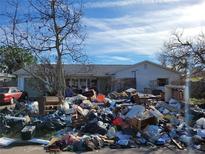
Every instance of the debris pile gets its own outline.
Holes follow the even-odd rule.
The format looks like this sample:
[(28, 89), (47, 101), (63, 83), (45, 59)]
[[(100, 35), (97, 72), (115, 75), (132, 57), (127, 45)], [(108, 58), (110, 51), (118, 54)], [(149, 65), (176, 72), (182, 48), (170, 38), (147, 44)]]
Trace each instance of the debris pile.
[[(45, 145), (45, 150), (49, 152), (64, 151), (90, 151), (100, 149), (107, 146), (111, 148), (134, 148), (140, 145), (155, 146), (160, 146), (168, 144), (173, 144), (179, 149), (184, 149), (188, 146), (200, 150), (205, 151), (205, 118), (203, 109), (197, 110), (197, 107), (190, 107), (188, 124), (185, 119), (184, 104), (174, 99), (170, 99), (170, 102), (165, 102), (158, 96), (147, 94), (138, 93), (136, 90), (131, 88), (120, 93), (114, 92), (109, 93), (107, 97), (102, 94), (97, 95), (95, 91), (91, 90), (73, 97), (67, 97), (56, 111), (45, 115), (38, 115), (38, 102), (27, 103), (27, 104), (18, 103), (14, 109), (5, 109), (0, 111), (0, 134), (7, 134), (10, 132), (20, 132), (22, 140), (32, 140), (36, 136), (35, 133), (43, 132), (44, 134), (53, 131), (55, 132), (50, 139), (50, 141), (41, 141), (40, 143)], [(0, 146), (9, 146), (4, 144), (1, 141), (9, 138), (0, 138)]]

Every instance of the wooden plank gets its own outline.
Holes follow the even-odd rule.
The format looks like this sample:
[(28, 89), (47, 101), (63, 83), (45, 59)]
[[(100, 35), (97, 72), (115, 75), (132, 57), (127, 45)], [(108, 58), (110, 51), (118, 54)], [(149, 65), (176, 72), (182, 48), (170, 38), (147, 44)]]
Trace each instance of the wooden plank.
[(146, 119), (139, 119), (137, 118), (129, 119), (128, 122), (131, 126), (132, 127), (138, 129), (136, 130), (140, 130), (144, 129), (147, 125), (152, 124), (156, 124), (157, 122), (157, 121), (156, 117), (150, 117)]

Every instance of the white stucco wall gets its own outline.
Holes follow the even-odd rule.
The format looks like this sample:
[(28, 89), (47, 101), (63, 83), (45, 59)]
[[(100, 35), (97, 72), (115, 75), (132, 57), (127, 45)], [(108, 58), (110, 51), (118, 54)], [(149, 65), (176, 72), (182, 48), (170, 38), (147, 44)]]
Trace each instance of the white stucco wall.
[(136, 68), (131, 68), (117, 72), (114, 77), (118, 79), (129, 78), (135, 78), (135, 74), (134, 71), (135, 73), (137, 68), (135, 67)]
[[(164, 69), (156, 65), (150, 64), (152, 63), (146, 63), (146, 62), (135, 66), (129, 69), (121, 71), (116, 73), (115, 78), (129, 78), (134, 77), (134, 73), (132, 72), (136, 72), (136, 86), (138, 91), (144, 91), (144, 88), (150, 88), (150, 82), (159, 78), (168, 78), (169, 83), (180, 78), (180, 74), (170, 71), (166, 69)], [(164, 87), (157, 87), (157, 89), (165, 90), (164, 89)]]

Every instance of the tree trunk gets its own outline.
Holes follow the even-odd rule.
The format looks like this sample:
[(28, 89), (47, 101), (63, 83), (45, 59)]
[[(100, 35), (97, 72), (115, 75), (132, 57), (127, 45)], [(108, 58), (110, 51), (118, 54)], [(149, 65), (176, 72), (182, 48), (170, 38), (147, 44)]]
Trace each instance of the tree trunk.
[(56, 79), (56, 89), (57, 95), (60, 99), (61, 98), (64, 96), (65, 88), (66, 88), (65, 83), (64, 71), (61, 59), (61, 57), (58, 57), (56, 69), (56, 74), (57, 72)]
[(57, 58), (56, 71), (57, 75), (56, 73), (56, 80), (55, 85), (56, 85), (55, 87), (57, 95), (60, 99), (61, 100), (63, 98), (65, 90), (65, 83), (64, 72), (62, 62), (62, 51), (60, 49), (60, 39), (59, 35), (60, 35), (59, 31), (59, 27), (56, 20), (56, 12), (55, 5), (56, 7), (56, 2), (57, 1), (53, 0), (51, 2), (51, 15), (52, 15), (51, 17), (53, 21), (53, 23), (55, 34), (55, 46), (57, 54)]

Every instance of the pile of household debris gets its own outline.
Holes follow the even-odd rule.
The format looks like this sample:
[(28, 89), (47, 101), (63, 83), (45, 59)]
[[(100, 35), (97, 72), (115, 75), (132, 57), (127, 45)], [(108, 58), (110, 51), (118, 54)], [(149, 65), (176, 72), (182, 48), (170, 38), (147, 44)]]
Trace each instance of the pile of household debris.
[[(111, 148), (133, 148), (140, 145), (155, 146), (160, 146), (168, 144), (173, 144), (179, 149), (184, 149), (188, 146), (200, 150), (205, 151), (205, 112), (203, 109), (195, 107), (190, 107), (189, 113), (185, 113), (185, 104), (181, 103), (174, 99), (172, 99), (168, 102), (161, 101), (160, 97), (149, 94), (138, 93), (135, 89), (129, 89), (120, 93), (114, 92), (110, 93), (107, 97), (101, 94), (96, 95), (95, 91), (91, 90), (73, 97), (66, 98), (60, 106), (55, 112), (45, 115), (38, 115), (38, 102), (21, 103), (17, 103), (14, 109), (4, 109), (0, 111), (0, 134), (9, 134), (13, 132), (21, 134), (21, 140), (13, 139), (4, 137), (0, 138), (0, 146), (9, 146), (22, 143), (25, 144), (44, 144), (45, 150), (49, 152), (56, 151), (90, 151), (102, 148), (108, 146)], [(35, 138), (33, 137), (48, 133), (55, 132), (49, 141)]]

